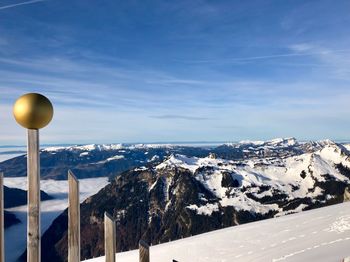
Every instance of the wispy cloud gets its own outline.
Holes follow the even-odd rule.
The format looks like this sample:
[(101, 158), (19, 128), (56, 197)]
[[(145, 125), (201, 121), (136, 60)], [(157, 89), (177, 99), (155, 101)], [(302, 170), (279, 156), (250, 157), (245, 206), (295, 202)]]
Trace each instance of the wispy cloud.
[(233, 63), (246, 62), (260, 60), (273, 59), (277, 58), (290, 57), (303, 57), (307, 56), (324, 55), (334, 53), (341, 53), (350, 52), (350, 49), (331, 50), (327, 50), (315, 52), (300, 52), (302, 51), (306, 51), (306, 49), (301, 49), (303, 48), (302, 46), (296, 47), (295, 45), (294, 50), (298, 52), (288, 53), (283, 53), (272, 55), (251, 56), (251, 57), (232, 58), (220, 59), (198, 60), (193, 60), (183, 61), (181, 62), (197, 64), (206, 63), (218, 63), (222, 64), (229, 63)]
[(150, 116), (151, 118), (160, 119), (173, 119), (190, 120), (208, 120), (211, 118), (203, 117), (191, 116), (183, 115), (168, 114), (164, 115)]
[(313, 68), (320, 67), (327, 67), (327, 71), (320, 71), (322, 70), (317, 71), (319, 75), (323, 75), (325, 72), (328, 77), (335, 79), (349, 80), (350, 53), (349, 50), (343, 49), (345, 50), (333, 50), (332, 48), (313, 45), (305, 43), (300, 44), (292, 45), (289, 48), (293, 51), (300, 52), (305, 51), (309, 51), (315, 61), (318, 61), (318, 65), (312, 65)]
[[(54, 5), (43, 4), (49, 11), (37, 14), (30, 9), (19, 7), (46, 1), (42, 0), (1, 1), (0, 10), (6, 12), (0, 28), (0, 110), (1, 122), (8, 128), (0, 130), (0, 143), (15, 134), (21, 136), (21, 130), (13, 119), (11, 112), (14, 99), (26, 92), (40, 92), (52, 99), (56, 114), (54, 120), (45, 132), (53, 140), (64, 142), (103, 141), (149, 141), (249, 139), (278, 136), (304, 136), (323, 135), (339, 136), (349, 130), (339, 123), (349, 115), (350, 109), (347, 105), (350, 96), (349, 81), (350, 56), (348, 18), (346, 14), (348, 3), (344, 0), (339, 0), (336, 5), (312, 1), (307, 5), (293, 2), (289, 5), (274, 5), (272, 1), (225, 1), (221, 4), (214, 1), (199, 0), (170, 2), (166, 1), (153, 1), (147, 4), (141, 2), (135, 5), (134, 1), (107, 1), (103, 6), (94, 1), (71, 0), (67, 6), (66, 1), (55, 1)], [(319, 116), (325, 116), (326, 121), (337, 115), (335, 126), (328, 125)], [(314, 116), (318, 123), (310, 125)], [(286, 16), (289, 20), (280, 26)], [(75, 10), (81, 11), (77, 19)]]
[(32, 0), (30, 1), (22, 2), (14, 4), (2, 6), (0, 6), (0, 10), (2, 10), (12, 8), (19, 6), (32, 4), (47, 1), (45, 0)]

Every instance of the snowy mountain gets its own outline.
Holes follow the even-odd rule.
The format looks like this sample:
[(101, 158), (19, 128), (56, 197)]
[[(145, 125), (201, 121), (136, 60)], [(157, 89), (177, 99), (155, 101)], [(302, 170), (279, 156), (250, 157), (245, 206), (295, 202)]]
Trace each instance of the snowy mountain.
[[(281, 139), (262, 143), (254, 142), (243, 142), (232, 145), (225, 145), (228, 150), (213, 148), (206, 158), (173, 153), (160, 163), (156, 162), (130, 170), (116, 177), (111, 183), (98, 193), (85, 201), (81, 207), (82, 226), (81, 230), (82, 242), (82, 258), (96, 257), (103, 255), (103, 217), (105, 210), (113, 215), (117, 222), (117, 250), (124, 251), (137, 248), (139, 239), (143, 239), (150, 243), (157, 244), (214, 230), (268, 218), (278, 217), (283, 215), (342, 202), (349, 200), (350, 154), (346, 147), (330, 141), (299, 143), (292, 139)], [(65, 212), (55, 220), (43, 237), (43, 259), (47, 258), (51, 261), (66, 261), (67, 244), (67, 213)], [(228, 158), (229, 153), (241, 151), (243, 157)]]
[[(349, 242), (350, 244), (350, 203), (346, 203), (309, 211), (274, 219), (270, 219), (215, 231), (163, 244), (152, 246), (150, 249), (151, 262), (162, 262), (175, 260), (186, 262), (190, 261), (205, 262), (227, 262), (232, 261), (241, 262), (245, 261), (274, 262), (282, 261), (299, 262), (309, 261), (328, 262), (341, 262), (343, 258), (350, 257)], [(116, 261), (125, 262), (129, 262), (138, 261), (138, 250), (126, 252), (116, 254)], [(103, 256), (95, 259), (88, 260), (85, 262), (100, 262), (105, 261)]]
[[(168, 153), (166, 146), (162, 147), (138, 145), (130, 146), (123, 146), (119, 144), (113, 145), (94, 145), (62, 147), (53, 147), (41, 150), (40, 154), (41, 162), (41, 179), (48, 179), (63, 180), (67, 179), (67, 170), (70, 169), (75, 173), (78, 178), (109, 177), (113, 177), (132, 168), (145, 165), (160, 158), (165, 157)], [(22, 155), (17, 157), (0, 163), (0, 168), (7, 177), (21, 177), (26, 176), (26, 155)]]
[[(41, 175), (42, 179), (50, 179), (63, 180), (67, 179), (67, 170), (70, 169), (75, 173), (78, 178), (103, 177), (107, 176), (111, 178), (133, 168), (147, 166), (162, 161), (172, 154), (180, 154), (192, 157), (206, 157), (210, 152), (221, 158), (231, 160), (243, 160), (255, 158), (260, 158), (275, 157), (279, 158), (298, 155), (321, 149), (326, 145), (333, 143), (329, 141), (299, 143), (295, 138), (288, 138), (286, 139), (276, 139), (269, 141), (244, 141), (237, 143), (226, 144), (219, 146), (206, 146), (204, 147), (162, 144), (100, 144), (83, 145), (64, 147), (52, 147), (41, 150)], [(6, 177), (17, 177), (26, 176), (26, 155), (22, 155), (0, 163), (0, 170), (4, 171)]]
[(350, 176), (350, 161), (349, 152), (343, 146), (330, 142), (321, 149), (314, 152), (285, 158), (269, 158), (253, 159), (242, 161), (231, 161), (210, 157), (202, 158), (188, 157), (181, 155), (174, 155), (155, 168), (159, 171), (180, 168), (191, 172), (196, 179), (219, 200), (215, 204), (201, 196), (202, 206), (192, 205), (187, 207), (201, 214), (210, 215), (221, 207), (233, 206), (237, 210), (241, 210), (263, 214), (271, 212), (276, 216), (303, 210), (316, 204), (321, 205), (344, 198), (348, 199), (350, 195), (348, 188)]

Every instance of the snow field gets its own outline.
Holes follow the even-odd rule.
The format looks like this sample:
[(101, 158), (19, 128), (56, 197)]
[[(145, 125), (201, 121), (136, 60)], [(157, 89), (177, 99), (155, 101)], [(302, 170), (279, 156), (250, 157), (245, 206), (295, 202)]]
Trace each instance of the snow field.
[[(174, 259), (180, 262), (249, 262), (286, 261), (303, 262), (307, 261), (330, 262), (340, 262), (345, 258), (350, 256), (350, 202), (336, 205), (277, 218), (265, 220), (206, 233), (192, 237), (150, 247), (151, 262), (170, 262)], [(116, 254), (116, 259), (120, 262), (131, 262), (138, 261), (138, 250)], [(104, 262), (104, 257), (99, 257), (85, 262)]]

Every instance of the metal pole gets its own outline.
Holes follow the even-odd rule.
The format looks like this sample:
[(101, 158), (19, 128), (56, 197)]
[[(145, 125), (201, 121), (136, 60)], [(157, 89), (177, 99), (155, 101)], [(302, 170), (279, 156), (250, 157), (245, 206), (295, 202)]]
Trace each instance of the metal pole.
[(3, 185), (3, 174), (4, 173), (0, 172), (0, 262), (5, 262), (4, 245), (4, 202)]
[(80, 262), (80, 212), (79, 189), (79, 181), (69, 169), (68, 173), (69, 193), (68, 221), (68, 262)]
[(105, 211), (104, 218), (104, 224), (105, 244), (105, 261), (108, 262), (115, 262), (116, 248), (116, 230), (115, 221), (112, 216), (111, 216), (106, 212)]
[(28, 184), (28, 213), (27, 236), (27, 262), (40, 262), (41, 249), (40, 240), (41, 236), (40, 229), (40, 166), (39, 143), (39, 129), (28, 129), (28, 149), (27, 162)]

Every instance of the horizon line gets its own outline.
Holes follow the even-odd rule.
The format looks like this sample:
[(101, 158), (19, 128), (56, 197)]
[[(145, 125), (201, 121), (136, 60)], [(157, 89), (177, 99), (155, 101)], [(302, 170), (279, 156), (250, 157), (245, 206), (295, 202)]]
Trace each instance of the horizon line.
[[(232, 140), (210, 141), (164, 141), (142, 142), (110, 142), (106, 143), (104, 142), (99, 143), (93, 142), (79, 143), (46, 143), (39, 146), (42, 147), (50, 147), (59, 146), (63, 147), (67, 146), (78, 146), (96, 144), (96, 145), (111, 144), (133, 145), (142, 144), (160, 144), (164, 145), (169, 144), (175, 144), (173, 145), (180, 144), (220, 144), (233, 143), (237, 143), (245, 141), (261, 141), (265, 142), (270, 141), (276, 139), (284, 139), (295, 138), (297, 141), (302, 142), (315, 141), (330, 140), (335, 142), (342, 143), (350, 142), (350, 138), (348, 139), (331, 139), (327, 138), (323, 139), (300, 139), (293, 137), (277, 137), (270, 139), (254, 139)], [(27, 144), (18, 145), (20, 144), (9, 144), (5, 145), (0, 145), (0, 148), (10, 148), (27, 147)]]

